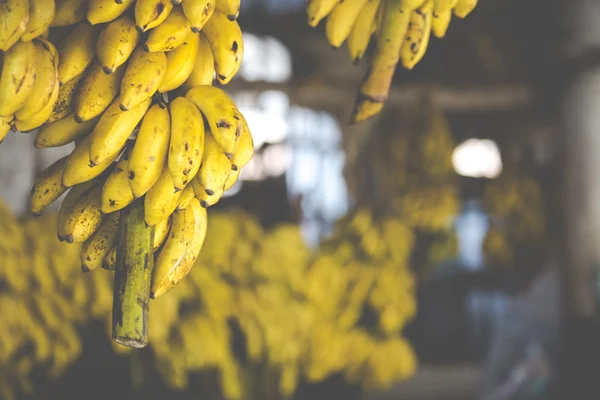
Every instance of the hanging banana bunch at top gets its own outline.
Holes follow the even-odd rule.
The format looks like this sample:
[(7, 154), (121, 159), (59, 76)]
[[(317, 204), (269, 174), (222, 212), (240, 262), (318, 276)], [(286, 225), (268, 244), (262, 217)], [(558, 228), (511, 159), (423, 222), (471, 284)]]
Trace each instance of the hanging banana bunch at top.
[(333, 47), (338, 48), (346, 41), (352, 62), (357, 63), (363, 58), (372, 36), (376, 37), (376, 45), (368, 71), (360, 87), (351, 118), (353, 124), (366, 120), (378, 114), (387, 100), (394, 73), (399, 62), (407, 69), (412, 69), (423, 57), (427, 49), (431, 33), (438, 38), (444, 38), (453, 14), (464, 19), (476, 6), (479, 0), (309, 0), (307, 8), (309, 26), (316, 27), (322, 19), (326, 18), (326, 38)]

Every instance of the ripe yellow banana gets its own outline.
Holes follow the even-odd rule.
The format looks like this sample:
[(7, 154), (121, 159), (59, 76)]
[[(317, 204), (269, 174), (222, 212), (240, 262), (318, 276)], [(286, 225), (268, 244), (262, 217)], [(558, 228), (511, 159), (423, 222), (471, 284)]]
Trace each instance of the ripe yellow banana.
[(136, 47), (140, 37), (140, 33), (136, 30), (134, 21), (129, 15), (124, 15), (107, 24), (100, 34), (96, 46), (96, 52), (98, 60), (103, 69), (106, 74), (110, 74), (127, 61), (127, 60)]
[(75, 115), (75, 120), (79, 123), (89, 120), (101, 115), (110, 105), (119, 93), (121, 79), (125, 70), (125, 66), (120, 66), (110, 75), (105, 74), (102, 68), (99, 64), (94, 62), (79, 85), (77, 94), (74, 101)]
[(195, 65), (188, 79), (184, 82), (183, 87), (187, 90), (197, 86), (206, 85), (212, 85), (215, 73), (214, 64), (214, 59), (210, 45), (206, 37), (203, 32), (199, 32), (199, 37), (198, 52)]
[(172, 271), (180, 265), (188, 248), (192, 242), (196, 230), (195, 213), (192, 206), (186, 210), (174, 211), (172, 218), (172, 224), (170, 232), (161, 250), (159, 251), (152, 274), (151, 293), (150, 297), (155, 299), (163, 293), (170, 286), (168, 278)]
[(205, 143), (204, 154), (202, 160), (202, 165), (198, 174), (200, 182), (205, 189), (206, 194), (211, 196), (218, 192), (224, 185), (229, 175), (232, 170), (232, 166), (230, 161), (216, 142), (211, 134), (207, 133), (205, 137)]
[(362, 9), (358, 16), (350, 34), (347, 43), (348, 49), (351, 59), (354, 63), (358, 63), (362, 58), (367, 49), (374, 30), (375, 21), (382, 2), (382, 0), (368, 0)]
[(24, 104), (15, 114), (16, 120), (25, 120), (34, 116), (44, 109), (50, 101), (53, 94), (58, 97), (58, 78), (56, 64), (52, 51), (39, 41), (34, 41), (35, 51), (36, 79), (32, 90)]
[(2, 142), (8, 133), (11, 129), (11, 125), (10, 124), (13, 118), (12, 117), (0, 117), (0, 143)]
[[(100, 202), (101, 186), (97, 185), (93, 185), (90, 189), (82, 194), (72, 207), (63, 209), (65, 202), (63, 202), (59, 211), (58, 227), (59, 231), (59, 239), (65, 240), (69, 243), (78, 243), (86, 241), (97, 229), (100, 225), (102, 221), (102, 214), (100, 208)], [(63, 218), (59, 218), (62, 214)]]
[(26, 29), (21, 38), (22, 41), (29, 41), (43, 34), (49, 27), (55, 15), (55, 0), (29, 0), (29, 20)]
[(74, 118), (74, 114), (71, 114), (59, 120), (45, 126), (39, 131), (35, 140), (34, 144), (36, 148), (59, 147), (67, 144), (78, 138), (91, 132), (96, 124), (99, 118), (94, 119), (83, 123), (77, 123)]
[(79, 75), (83, 73), (93, 60), (95, 56), (96, 41), (99, 33), (99, 28), (84, 21), (79, 23), (67, 36), (61, 43), (59, 47), (59, 65), (58, 70), (60, 83), (64, 84)]
[(438, 38), (443, 38), (446, 34), (448, 28), (451, 21), (452, 15), (452, 10), (442, 11), (444, 12), (433, 11), (432, 15), (431, 30), (434, 35)]
[(123, 153), (116, 167), (107, 178), (102, 188), (101, 209), (104, 214), (108, 214), (122, 209), (133, 202), (134, 196), (131, 190), (127, 176), (128, 172), (129, 156), (130, 151), (127, 148)]
[(220, 12), (224, 14), (230, 21), (234, 21), (238, 18), (240, 10), (240, 0), (215, 0), (215, 9)]
[(157, 103), (152, 106), (145, 115), (143, 119), (130, 157), (128, 174), (129, 184), (135, 197), (138, 198), (144, 195), (156, 182), (159, 178), (165, 166), (169, 144), (170, 136), (170, 116), (168, 108), (163, 103)]
[(175, 89), (182, 85), (190, 76), (195, 66), (199, 48), (199, 33), (189, 32), (187, 38), (183, 44), (174, 50), (167, 53), (167, 69), (163, 80), (158, 88), (158, 92), (162, 93), (170, 91)]
[(84, 243), (81, 250), (81, 269), (85, 272), (91, 271), (101, 267), (104, 260), (111, 250), (115, 247), (119, 225), (119, 212), (115, 212), (105, 217), (97, 231), (87, 240)]
[(468, 16), (475, 8), (477, 6), (478, 0), (458, 0), (455, 6), (454, 11), (454, 15), (455, 15), (460, 18), (464, 18)]
[[(169, 104), (169, 108), (171, 117), (171, 133), (168, 158), (167, 162), (169, 171), (172, 177), (174, 187), (178, 190), (183, 190), (190, 180), (197, 174), (200, 167), (205, 146), (205, 140), (204, 121), (202, 115), (196, 106), (191, 101), (184, 97), (178, 97)], [(221, 149), (217, 145), (218, 152), (226, 158), (223, 154)]]
[(153, 251), (156, 251), (164, 242), (170, 229), (171, 225), (171, 218), (169, 217), (158, 222), (155, 226), (154, 238), (153, 245)]
[(0, 77), (0, 116), (5, 117), (11, 116), (25, 104), (29, 95), (34, 88), (36, 72), (36, 66), (35, 45), (31, 42), (18, 42), (3, 54), (2, 70)]
[(196, 197), (200, 202), (200, 203), (203, 208), (207, 208), (217, 203), (222, 198), (224, 191), (224, 187), (219, 188), (213, 195), (207, 195), (206, 190), (200, 181), (198, 174), (192, 181), (192, 186), (194, 190)]
[(434, 5), (433, 8), (434, 12), (439, 14), (440, 13), (444, 13), (448, 11), (452, 11), (453, 7), (454, 9), (456, 5), (458, 1), (459, 0), (433, 0)]
[(342, 0), (309, 0), (308, 3), (307, 10), (308, 24), (312, 27), (316, 27), (322, 19), (329, 15), (333, 9)]
[(238, 169), (236, 170), (232, 170), (229, 175), (225, 183), (223, 188), (224, 192), (228, 191), (237, 181), (239, 177), (241, 170), (242, 169)]
[(32, 187), (30, 195), (30, 209), (33, 214), (38, 214), (60, 197), (68, 188), (62, 185), (62, 177), (65, 164), (66, 164), (67, 156), (65, 156), (52, 164), (39, 174)]
[(326, 36), (331, 46), (338, 48), (349, 36), (362, 8), (366, 5), (368, 0), (356, 0), (352, 1), (343, 1), (336, 5), (327, 18), (326, 25)]
[(176, 190), (170, 173), (167, 167), (165, 166), (158, 180), (146, 194), (145, 199), (145, 220), (150, 225), (154, 225), (167, 218), (171, 215), (176, 208), (182, 193), (181, 191)]
[(157, 26), (163, 23), (170, 13), (172, 11), (173, 5), (170, 0), (136, 0), (134, 12), (137, 30), (141, 32), (144, 32)]
[(144, 46), (145, 51), (153, 52), (160, 51), (170, 51), (176, 49), (184, 43), (190, 31), (190, 24), (183, 12), (181, 6), (175, 6), (165, 21), (150, 31)]
[(191, 201), (195, 198), (195, 194), (193, 189), (193, 185), (189, 184), (191, 185), (187, 185), (183, 191), (178, 203), (176, 210), (181, 210), (185, 209), (189, 206)]
[(246, 120), (244, 116), (240, 113), (242, 125), (241, 133), (236, 150), (231, 159), (232, 170), (239, 171), (243, 167), (250, 161), (253, 156), (255, 150), (252, 135), (249, 128)]
[(85, 19), (88, 4), (88, 0), (56, 0), (56, 6), (55, 15), (50, 26), (53, 27), (61, 27), (73, 25)]
[(74, 108), (74, 100), (77, 93), (77, 89), (80, 82), (84, 76), (84, 72), (69, 81), (69, 82), (61, 84), (59, 91), (59, 96), (48, 122), (51, 123), (64, 118), (73, 112)]
[(15, 120), (14, 127), (18, 130), (22, 132), (28, 132), (33, 130), (43, 125), (49, 118), (52, 115), (53, 109), (58, 98), (59, 92), (59, 86), (57, 82), (46, 104), (38, 113), (27, 119)]
[(122, 111), (119, 105), (121, 102), (118, 96), (109, 107), (102, 115), (90, 136), (89, 162), (93, 165), (98, 165), (109, 159), (113, 159), (121, 151), (127, 140), (150, 106), (151, 102), (150, 97), (140, 104), (134, 107), (129, 111)]
[(164, 52), (145, 52), (142, 47), (138, 47), (133, 53), (130, 58), (124, 75), (121, 81), (120, 96), (120, 106), (121, 110), (126, 111), (133, 108), (151, 98), (153, 94), (157, 91), (165, 75), (167, 68), (167, 58)]
[(199, 32), (204, 26), (208, 20), (213, 14), (215, 10), (215, 0), (199, 0), (195, 1), (189, 1), (183, 2), (182, 7), (186, 18), (189, 22), (191, 28), (193, 32)]
[(82, 141), (78, 143), (73, 151), (68, 157), (63, 174), (62, 180), (63, 184), (68, 187), (89, 181), (97, 177), (109, 167), (118, 154), (113, 157), (108, 159), (102, 163), (92, 166), (89, 159), (89, 153), (91, 139), (90, 135), (84, 137)]
[(118, 1), (112, 0), (89, 0), (89, 4), (87, 12), (87, 20), (93, 25), (110, 22), (116, 19), (124, 13), (134, 2), (134, 0), (122, 0)]
[(21, 37), (26, 30), (30, 17), (30, 9), (28, 1), (20, 0), (5, 0), (0, 3), (0, 51), (8, 51)]
[(222, 13), (216, 11), (206, 23), (202, 31), (204, 32), (212, 50), (215, 62), (215, 68), (219, 82), (223, 84), (229, 83), (239, 69), (241, 64), (244, 52), (244, 46), (242, 36), (242, 32), (237, 21), (231, 21)]
[(405, 40), (401, 49), (400, 56), (404, 67), (410, 70), (422, 59), (427, 49), (430, 37), (432, 20), (432, 7), (433, 5), (431, 1), (427, 1), (423, 6), (413, 11), (411, 17), (408, 31), (407, 31)]
[(190, 90), (186, 93), (185, 97), (190, 100), (200, 109), (206, 120), (213, 136), (226, 155), (231, 158), (235, 152), (238, 144), (238, 140), (242, 130), (241, 115), (234, 102), (222, 89), (212, 86), (198, 86)]
[(424, 5), (425, 2), (430, 0), (400, 0), (400, 8), (404, 10), (412, 11)]

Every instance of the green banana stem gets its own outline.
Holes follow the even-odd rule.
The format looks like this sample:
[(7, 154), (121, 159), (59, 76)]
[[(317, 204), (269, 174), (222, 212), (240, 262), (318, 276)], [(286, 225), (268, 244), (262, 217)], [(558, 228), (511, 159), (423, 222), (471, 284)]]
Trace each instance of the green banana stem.
[(143, 198), (137, 200), (121, 211), (120, 221), (117, 245), (117, 260), (115, 273), (112, 324), (113, 339), (118, 343), (129, 347), (142, 348), (148, 344), (148, 314), (150, 295), (151, 274), (154, 263), (153, 248), (154, 226), (147, 226), (144, 217), (144, 203)]

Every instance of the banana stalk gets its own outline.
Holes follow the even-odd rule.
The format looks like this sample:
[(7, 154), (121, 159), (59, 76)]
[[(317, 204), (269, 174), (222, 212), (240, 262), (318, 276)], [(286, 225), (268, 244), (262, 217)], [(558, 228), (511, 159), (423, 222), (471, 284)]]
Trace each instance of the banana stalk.
[(117, 245), (117, 259), (114, 288), (112, 328), (113, 339), (118, 343), (125, 346), (137, 348), (144, 348), (148, 343), (148, 315), (152, 269), (154, 264), (153, 249), (154, 226), (148, 226), (144, 219), (144, 199), (139, 199), (121, 211), (119, 231)]

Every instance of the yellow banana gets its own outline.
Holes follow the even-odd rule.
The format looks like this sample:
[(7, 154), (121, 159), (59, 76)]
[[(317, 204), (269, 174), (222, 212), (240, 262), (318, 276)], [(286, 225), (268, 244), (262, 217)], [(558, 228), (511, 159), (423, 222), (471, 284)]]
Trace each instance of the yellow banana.
[(55, 15), (50, 26), (53, 27), (61, 27), (73, 25), (85, 19), (88, 3), (87, 5), (88, 0), (56, 0), (56, 6)]
[(189, 206), (191, 201), (195, 198), (195, 194), (192, 185), (187, 185), (184, 190), (183, 190), (176, 209), (181, 210), (185, 209)]
[(202, 161), (202, 165), (198, 174), (200, 182), (205, 189), (206, 194), (211, 196), (218, 192), (224, 185), (229, 175), (232, 170), (232, 166), (230, 161), (225, 155), (220, 147), (216, 142), (211, 134), (207, 132), (205, 139), (205, 146)]
[(176, 49), (184, 43), (190, 31), (190, 24), (183, 12), (181, 6), (175, 6), (165, 21), (150, 31), (144, 46), (144, 50), (149, 52), (164, 51), (170, 51)]
[(19, 120), (15, 120), (14, 127), (18, 130), (22, 132), (28, 132), (37, 128), (41, 126), (46, 122), (52, 114), (54, 106), (58, 98), (59, 92), (59, 87), (58, 82), (54, 87), (53, 92), (50, 96), (47, 103), (42, 110), (41, 110), (35, 115), (27, 119)]
[(134, 21), (129, 15), (124, 15), (107, 24), (100, 34), (96, 46), (96, 52), (98, 60), (103, 69), (106, 74), (111, 74), (120, 66), (125, 63), (136, 47), (140, 37), (140, 33), (136, 30)]
[(75, 206), (80, 199), (81, 199), (82, 195), (88, 192), (94, 188), (99, 186), (98, 182), (90, 181), (70, 188), (66, 195), (61, 204), (56, 218), (57, 224), (57, 236), (60, 241), (64, 240), (61, 229), (62, 224), (66, 219), (69, 213)]
[(224, 191), (224, 187), (219, 188), (213, 195), (207, 195), (206, 190), (200, 181), (199, 176), (196, 176), (192, 181), (192, 186), (194, 190), (196, 197), (200, 202), (200, 203), (203, 208), (207, 208), (215, 204), (220, 200), (223, 195)]
[(215, 10), (215, 0), (199, 0), (195, 1), (189, 1), (183, 2), (182, 7), (186, 18), (189, 22), (191, 28), (193, 32), (199, 32), (204, 26), (208, 20), (213, 14)]
[(312, 27), (316, 27), (322, 19), (329, 15), (333, 9), (342, 0), (309, 0), (307, 8), (308, 24)]
[(434, 5), (433, 6), (433, 11), (437, 14), (444, 13), (448, 11), (453, 11), (451, 10), (457, 6), (458, 0), (433, 0)]
[(51, 123), (64, 118), (73, 112), (74, 106), (74, 101), (78, 86), (81, 80), (84, 76), (84, 72), (66, 83), (64, 83), (60, 86), (58, 99), (56, 103), (49, 121)]
[(109, 253), (115, 246), (119, 227), (119, 212), (115, 212), (105, 217), (97, 231), (87, 240), (84, 243), (81, 250), (81, 269), (85, 272), (91, 271), (101, 267), (104, 260)]
[(348, 38), (347, 45), (351, 59), (354, 63), (358, 63), (362, 58), (367, 49), (372, 35), (374, 31), (374, 26), (378, 11), (382, 2), (381, 0), (368, 0), (359, 14)]
[(163, 80), (158, 88), (158, 92), (162, 93), (176, 89), (184, 83), (190, 76), (195, 66), (199, 48), (199, 34), (189, 31), (187, 38), (183, 44), (174, 50), (167, 53), (167, 69)]
[(92, 65), (79, 85), (77, 94), (74, 101), (75, 115), (75, 120), (79, 123), (89, 120), (101, 115), (110, 105), (119, 93), (121, 79), (125, 70), (125, 66), (118, 67), (113, 73), (109, 75), (105, 74), (101, 66), (97, 62)]
[(124, 13), (134, 2), (134, 0), (119, 0), (118, 2), (114, 0), (89, 0), (89, 4), (87, 12), (87, 20), (93, 25), (110, 22), (116, 19)]
[(446, 33), (452, 18), (452, 10), (449, 10), (441, 12), (433, 11), (432, 15), (431, 30), (434, 35), (438, 38), (443, 38)]
[(164, 242), (170, 229), (171, 225), (171, 218), (169, 217), (158, 222), (155, 226), (153, 246), (153, 251), (156, 251)]
[(206, 23), (202, 31), (204, 32), (212, 50), (215, 62), (215, 69), (217, 74), (217, 78), (221, 84), (225, 84), (229, 83), (239, 69), (241, 64), (244, 52), (244, 46), (242, 36), (242, 32), (237, 21), (231, 21), (222, 13), (216, 11)]
[(400, 57), (405, 68), (410, 70), (422, 59), (427, 49), (430, 37), (432, 20), (432, 7), (433, 5), (431, 1), (427, 1), (423, 6), (413, 11), (405, 40), (401, 49)]
[(206, 120), (213, 136), (226, 155), (231, 158), (235, 152), (242, 127), (241, 118), (241, 114), (232, 99), (222, 89), (212, 86), (199, 86), (189, 90), (184, 97), (190, 100), (200, 109)]
[(77, 123), (74, 118), (74, 114), (69, 114), (64, 118), (47, 125), (42, 128), (38, 133), (34, 143), (35, 147), (38, 148), (57, 147), (65, 145), (82, 136), (86, 135), (92, 131), (99, 118), (94, 119), (83, 123)]
[(145, 52), (142, 47), (138, 47), (133, 53), (130, 58), (124, 75), (121, 81), (120, 94), (120, 110), (127, 111), (151, 98), (153, 94), (157, 91), (165, 75), (167, 68), (167, 58), (164, 52)]
[(368, 0), (356, 0), (352, 1), (343, 1), (336, 5), (327, 18), (326, 25), (326, 36), (331, 46), (338, 48), (349, 36), (362, 8), (366, 5)]
[(199, 32), (199, 40), (198, 51), (195, 65), (188, 79), (184, 82), (183, 87), (187, 90), (197, 86), (206, 85), (212, 85), (215, 73), (214, 64), (214, 57), (208, 41), (203, 32)]
[(28, 1), (20, 0), (5, 0), (0, 3), (0, 51), (8, 51), (21, 37), (26, 30), (30, 17), (30, 9)]
[(151, 298), (155, 299), (163, 293), (170, 286), (168, 278), (172, 271), (178, 267), (183, 259), (186, 252), (192, 241), (196, 230), (195, 217), (193, 206), (185, 210), (175, 211), (172, 217), (172, 224), (170, 232), (162, 248), (159, 252), (152, 272)]
[(400, 0), (400, 8), (404, 10), (411, 11), (412, 11), (424, 5), (425, 2), (430, 0)]
[(35, 51), (35, 61), (36, 69), (34, 86), (25, 103), (15, 114), (16, 120), (25, 120), (34, 116), (47, 106), (53, 95), (58, 96), (58, 90), (55, 94), (55, 88), (59, 85), (56, 64), (52, 51), (44, 46), (46, 45), (39, 41), (34, 41)]
[(79, 75), (83, 73), (93, 60), (95, 56), (96, 41), (99, 33), (99, 28), (86, 22), (81, 22), (73, 29), (61, 43), (59, 47), (59, 65), (58, 70), (60, 83), (64, 84)]
[(11, 125), (10, 124), (13, 118), (12, 117), (0, 117), (0, 143), (2, 142), (8, 133), (11, 129)]
[(230, 21), (234, 21), (238, 18), (240, 10), (240, 6), (241, 0), (215, 0), (215, 9), (226, 16)]
[[(201, 163), (205, 145), (205, 141), (204, 120), (198, 108), (189, 100), (184, 97), (178, 97), (169, 104), (169, 108), (171, 116), (171, 135), (169, 149), (169, 153), (167, 162), (169, 171), (172, 177), (174, 186), (177, 190), (183, 190), (188, 183), (198, 172)], [(219, 152), (226, 158), (223, 154), (221, 149), (217, 147)]]
[(478, 0), (458, 0), (455, 6), (454, 11), (454, 15), (455, 15), (460, 18), (464, 18), (468, 16), (475, 8), (477, 6)]
[(115, 168), (107, 178), (102, 188), (101, 203), (101, 210), (105, 215), (122, 209), (133, 202), (134, 196), (131, 190), (127, 176), (128, 172), (129, 156), (130, 151), (127, 148), (123, 153)]
[(33, 214), (38, 214), (60, 197), (67, 189), (62, 183), (62, 177), (65, 164), (66, 164), (67, 156), (65, 156), (52, 164), (39, 174), (32, 187), (30, 195), (30, 209)]
[(158, 26), (163, 23), (168, 16), (172, 12), (173, 5), (170, 0), (136, 0), (134, 12), (137, 30), (143, 32)]
[(59, 211), (59, 215), (64, 217), (58, 219), (59, 239), (65, 240), (69, 243), (78, 243), (86, 241), (98, 228), (102, 221), (102, 214), (100, 208), (100, 202), (101, 186), (94, 184), (88, 191), (84, 192), (72, 206), (63, 210), (65, 203), (64, 201)]
[(21, 38), (22, 41), (29, 41), (43, 34), (49, 27), (55, 15), (55, 0), (29, 0), (29, 20), (27, 24), (26, 29)]
[(102, 163), (108, 159), (113, 159), (121, 150), (137, 125), (142, 119), (151, 104), (150, 97), (128, 111), (122, 111), (119, 105), (121, 102), (118, 96), (103, 114), (89, 137), (90, 141), (89, 160), (92, 165), (96, 165)]
[(240, 169), (246, 165), (250, 161), (253, 156), (255, 150), (252, 135), (250, 131), (246, 120), (244, 116), (240, 113), (242, 126), (241, 133), (236, 150), (231, 159), (232, 170), (236, 171)]
[(36, 64), (35, 47), (32, 42), (18, 42), (3, 54), (2, 68), (0, 78), (0, 116), (5, 117), (11, 116), (25, 104), (29, 95), (34, 88), (36, 72)]
[(73, 151), (68, 157), (63, 174), (62, 181), (65, 186), (71, 186), (89, 181), (98, 176), (107, 169), (118, 155), (117, 153), (112, 157), (101, 163), (96, 165), (90, 165), (89, 153), (91, 139), (90, 135), (84, 137), (82, 141), (77, 145)]
[(167, 218), (171, 215), (176, 208), (182, 193), (181, 191), (176, 190), (170, 173), (167, 167), (165, 166), (158, 180), (146, 194), (145, 197), (145, 220), (150, 225), (154, 225)]
[(242, 169), (238, 169), (236, 170), (232, 170), (229, 175), (225, 183), (223, 188), (224, 192), (228, 191), (237, 181), (239, 177), (241, 170)]

